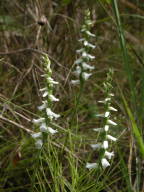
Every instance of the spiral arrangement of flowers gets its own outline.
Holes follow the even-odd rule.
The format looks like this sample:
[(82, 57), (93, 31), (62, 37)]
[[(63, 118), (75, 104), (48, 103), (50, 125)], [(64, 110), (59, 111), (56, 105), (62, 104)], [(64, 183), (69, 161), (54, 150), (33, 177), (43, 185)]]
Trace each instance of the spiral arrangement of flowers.
[(52, 134), (52, 135), (58, 132), (57, 130), (52, 128), (50, 125), (53, 120), (57, 120), (60, 116), (60, 115), (53, 112), (51, 108), (53, 102), (57, 102), (60, 100), (54, 96), (53, 93), (53, 87), (59, 83), (55, 81), (54, 80), (52, 77), (52, 71), (50, 65), (51, 63), (47, 55), (45, 55), (42, 57), (44, 68), (45, 74), (42, 75), (42, 76), (45, 80), (45, 87), (40, 89), (40, 91), (42, 94), (43, 101), (41, 106), (38, 106), (38, 110), (40, 111), (40, 117), (37, 119), (33, 119), (33, 125), (34, 123), (35, 127), (38, 127), (39, 131), (40, 132), (34, 133), (33, 132), (32, 136), (35, 140), (35, 144), (36, 148), (41, 149), (43, 145), (44, 141), (44, 134)]
[(90, 18), (90, 12), (88, 9), (85, 13), (84, 24), (82, 26), (81, 30), (82, 38), (79, 39), (79, 41), (82, 45), (82, 48), (77, 50), (76, 49), (76, 53), (80, 56), (79, 57), (75, 62), (76, 67), (74, 72), (75, 76), (79, 79), (73, 80), (70, 82), (75, 85), (78, 84), (82, 83), (85, 80), (89, 79), (89, 78), (92, 74), (91, 72), (94, 68), (94, 66), (89, 65), (89, 62), (96, 58), (94, 57), (96, 56), (91, 55), (90, 52), (92, 48), (93, 50), (96, 46), (90, 43), (90, 39), (91, 37), (95, 37), (95, 34), (91, 33), (90, 30), (93, 23)]
[(118, 124), (111, 120), (111, 118), (112, 112), (116, 112), (118, 110), (112, 106), (111, 101), (112, 103), (112, 98), (114, 95), (112, 92), (112, 77), (113, 71), (114, 70), (110, 69), (108, 75), (107, 73), (107, 78), (105, 83), (104, 81), (104, 92), (106, 97), (104, 100), (98, 101), (100, 103), (104, 105), (105, 112), (103, 114), (99, 114), (96, 116), (103, 118), (103, 126), (102, 128), (98, 128), (92, 129), (95, 131), (100, 133), (101, 142), (99, 142), (95, 144), (91, 144), (92, 149), (97, 150), (99, 150), (99, 155), (98, 162), (92, 163), (88, 163), (86, 164), (86, 168), (90, 169), (94, 168), (98, 168), (100, 164), (103, 168), (110, 166), (110, 162), (107, 160), (109, 160), (114, 156), (114, 152), (113, 151), (111, 152), (108, 151), (109, 145), (109, 141), (114, 141), (114, 143), (117, 139), (111, 135), (109, 134), (110, 128), (111, 126), (115, 126)]

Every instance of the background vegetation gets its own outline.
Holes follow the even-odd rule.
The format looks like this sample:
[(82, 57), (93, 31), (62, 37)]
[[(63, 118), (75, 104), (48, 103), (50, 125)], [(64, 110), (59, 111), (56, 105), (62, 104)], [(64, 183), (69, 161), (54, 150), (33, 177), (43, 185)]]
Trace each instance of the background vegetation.
[[(107, 192), (129, 192), (131, 191), (140, 192), (144, 191), (143, 175), (144, 171), (144, 153), (143, 134), (144, 112), (144, 2), (141, 0), (112, 0), (110, 1), (102, 0), (27, 0), (23, 1), (17, 0), (0, 0), (0, 7), (0, 113), (0, 192), (46, 192), (50, 191), (55, 192)], [(94, 141), (99, 139), (99, 134), (93, 133), (92, 129), (100, 126), (102, 122), (95, 115), (104, 111), (97, 101), (104, 99), (104, 93), (103, 82), (105, 81), (109, 68), (113, 68), (114, 72), (113, 81), (113, 91), (114, 95), (113, 102), (118, 111), (114, 118), (119, 125), (112, 130), (113, 135), (119, 140), (111, 146), (115, 152), (115, 156), (112, 161), (110, 167), (100, 171), (86, 169), (85, 166), (88, 161), (95, 162), (98, 158), (97, 152), (92, 150), (88, 145)], [(51, 65), (54, 79), (60, 83), (55, 89), (55, 95), (61, 100), (52, 107), (56, 112), (60, 113), (62, 117), (53, 124), (59, 132), (55, 135), (48, 138), (48, 141), (43, 149), (39, 151), (36, 149), (30, 134), (34, 129), (32, 119), (38, 117), (37, 106), (40, 106), (42, 100), (39, 88), (43, 86), (43, 80), (41, 76), (44, 73), (41, 58), (42, 53), (47, 53), (52, 63)], [(79, 102), (77, 100), (80, 91), (78, 86), (74, 87), (70, 82), (73, 78), (74, 62), (77, 58), (76, 51), (79, 47), (80, 30), (84, 20), (84, 11), (89, 8), (91, 12), (91, 18), (94, 22), (91, 31), (97, 36), (92, 40), (96, 47), (93, 52), (96, 58), (91, 64), (95, 66), (92, 77), (85, 84)]]

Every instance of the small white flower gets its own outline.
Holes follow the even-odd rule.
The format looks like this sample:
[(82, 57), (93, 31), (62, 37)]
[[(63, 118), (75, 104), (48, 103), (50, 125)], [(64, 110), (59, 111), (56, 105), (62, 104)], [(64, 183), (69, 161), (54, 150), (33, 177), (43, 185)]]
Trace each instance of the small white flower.
[(87, 58), (93, 60), (91, 59), (95, 59), (95, 56), (93, 56), (85, 52), (83, 52), (82, 55), (82, 57)]
[(114, 141), (118, 140), (114, 137), (110, 135), (107, 135), (107, 138), (113, 141)]
[(84, 46), (89, 47), (93, 49), (96, 47), (96, 46), (92, 44), (85, 40), (84, 43), (83, 41)]
[(46, 97), (48, 95), (48, 91), (45, 91), (42, 96), (42, 97)]
[(109, 125), (105, 125), (104, 128), (105, 131), (108, 131), (109, 129)]
[(110, 112), (108, 111), (106, 111), (104, 117), (106, 117), (107, 118), (110, 114)]
[(84, 70), (90, 69), (88, 70), (92, 70), (96, 67), (88, 65), (88, 64), (84, 62), (83, 61), (82, 66)]
[(90, 37), (95, 37), (95, 34), (93, 34), (89, 31), (86, 31), (87, 35), (92, 36)]
[(80, 80), (71, 80), (71, 84), (76, 85), (80, 84)]
[(53, 118), (56, 119), (60, 117), (60, 115), (53, 112), (52, 112), (50, 108), (47, 108), (46, 111), (48, 117), (52, 120)]
[(76, 64), (80, 64), (80, 63), (84, 61), (82, 60), (84, 59), (80, 58), (76, 60), (75, 63)]
[(40, 106), (38, 106), (38, 110), (42, 111), (42, 110), (47, 108), (47, 101), (42, 101), (43, 104)]
[(40, 118), (38, 119), (34, 119), (31, 121), (35, 124), (39, 124), (45, 121), (45, 118)]
[(117, 109), (111, 106), (110, 105), (109, 110), (114, 111), (119, 111)]
[(109, 119), (108, 121), (107, 119), (108, 124), (110, 124), (116, 126), (118, 124), (113, 121)]
[(75, 71), (74, 72), (74, 73), (77, 77), (81, 74), (82, 70), (80, 66), (77, 66)]
[(47, 126), (45, 122), (41, 124), (40, 127), (40, 131), (43, 132), (47, 132)]
[(92, 144), (90, 145), (95, 151), (95, 149), (99, 149), (103, 146), (102, 145), (101, 143), (96, 143), (98, 144)]
[(58, 132), (58, 131), (50, 127), (48, 127), (48, 130), (52, 135)]
[(88, 45), (88, 41), (85, 40), (83, 43), (85, 47), (86, 46)]
[(47, 87), (40, 89), (40, 91), (47, 91)]
[(111, 165), (110, 164), (107, 160), (108, 159), (103, 158), (101, 161), (103, 169), (104, 168), (105, 168)]
[(82, 74), (83, 79), (86, 80), (92, 75), (92, 73), (88, 73), (84, 72)]
[(41, 139), (37, 139), (39, 140), (36, 140), (35, 145), (37, 149), (41, 149), (43, 144), (43, 141)]
[(32, 138), (36, 139), (42, 136), (42, 133), (40, 132), (36, 133), (31, 134)]
[(111, 97), (110, 99), (109, 97), (105, 99), (106, 103), (108, 101), (111, 101)]
[(56, 102), (60, 100), (53, 95), (51, 94), (48, 96), (51, 101), (56, 101)]
[(111, 152), (105, 151), (105, 156), (109, 159), (110, 159), (114, 156), (114, 152)]
[(98, 164), (96, 163), (87, 163), (86, 165), (86, 169), (87, 168), (90, 170), (94, 168), (97, 168), (98, 166)]
[(76, 50), (76, 54), (77, 53), (85, 52), (83, 51), (86, 49), (82, 48), (78, 50)]
[(108, 141), (104, 141), (102, 147), (105, 149), (109, 148), (108, 147)]
[(53, 78), (49, 77), (47, 79), (49, 83), (53, 85), (54, 84), (58, 84), (58, 82), (54, 81)]
[(101, 132), (105, 130), (102, 128), (94, 128), (93, 130), (97, 132)]

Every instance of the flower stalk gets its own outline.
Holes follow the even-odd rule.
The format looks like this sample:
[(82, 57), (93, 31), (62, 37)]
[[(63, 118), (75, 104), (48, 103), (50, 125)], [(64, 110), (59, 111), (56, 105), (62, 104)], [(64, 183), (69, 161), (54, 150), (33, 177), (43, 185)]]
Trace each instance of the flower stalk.
[(111, 107), (112, 97), (114, 96), (112, 92), (112, 81), (113, 71), (114, 70), (110, 69), (107, 75), (106, 83), (105, 81), (104, 84), (104, 91), (106, 98), (102, 101), (100, 101), (98, 102), (104, 105), (104, 110), (105, 110), (104, 114), (98, 115), (96, 115), (102, 118), (103, 118), (103, 127), (101, 128), (94, 128), (93, 130), (100, 133), (101, 142), (94, 144), (89, 145), (95, 150), (99, 150), (99, 158), (97, 163), (92, 163), (91, 166), (90, 165), (90, 163), (87, 163), (86, 168), (90, 167), (90, 168), (97, 168), (101, 166), (103, 168), (110, 166), (110, 164), (109, 160), (114, 156), (114, 152), (113, 151), (111, 152), (108, 151), (109, 147), (109, 142), (111, 141), (115, 142), (117, 139), (109, 134), (110, 127), (112, 126), (116, 126), (118, 124), (112, 120), (111, 119), (112, 112), (116, 112), (118, 110), (112, 106)]
[(35, 144), (36, 148), (41, 149), (45, 141), (45, 135), (49, 134), (53, 135), (58, 132), (58, 131), (54, 129), (50, 126), (52, 121), (55, 120), (57, 120), (60, 116), (60, 115), (53, 112), (51, 108), (52, 108), (52, 106), (53, 102), (57, 102), (60, 100), (53, 95), (53, 91), (54, 85), (56, 85), (59, 83), (55, 81), (54, 80), (52, 77), (52, 71), (50, 67), (51, 62), (50, 61), (47, 55), (46, 54), (42, 57), (44, 68), (45, 74), (42, 75), (45, 81), (45, 87), (40, 89), (40, 91), (42, 95), (43, 101), (42, 100), (42, 105), (38, 106), (38, 110), (40, 111), (40, 117), (37, 119), (33, 119), (33, 121), (32, 121), (36, 128), (38, 128), (39, 132), (32, 134), (32, 138), (36, 139), (35, 140)]

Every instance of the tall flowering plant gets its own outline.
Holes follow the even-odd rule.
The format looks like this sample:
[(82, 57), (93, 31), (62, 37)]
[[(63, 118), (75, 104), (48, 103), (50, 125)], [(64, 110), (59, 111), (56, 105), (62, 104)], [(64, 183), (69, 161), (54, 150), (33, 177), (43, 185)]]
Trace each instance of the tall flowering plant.
[(82, 38), (79, 39), (79, 43), (80, 42), (82, 47), (80, 49), (76, 50), (76, 52), (79, 56), (79, 57), (75, 62), (76, 67), (74, 72), (75, 76), (79, 79), (73, 80), (70, 82), (75, 85), (76, 84), (82, 84), (84, 80), (87, 80), (92, 74), (91, 72), (94, 68), (94, 66), (89, 65), (89, 62), (96, 58), (94, 56), (90, 54), (92, 48), (93, 50), (96, 46), (90, 43), (90, 41), (91, 37), (95, 38), (95, 34), (91, 33), (90, 31), (93, 23), (92, 22), (90, 18), (90, 11), (88, 10), (87, 9), (85, 13), (84, 24), (82, 25), (81, 32)]
[(40, 115), (38, 119), (33, 119), (33, 124), (37, 127), (39, 131), (35, 133), (32, 134), (32, 136), (35, 140), (35, 144), (36, 148), (41, 149), (43, 145), (44, 141), (44, 138), (45, 134), (52, 134), (52, 135), (58, 132), (57, 130), (53, 129), (50, 125), (53, 120), (57, 120), (60, 116), (60, 115), (53, 112), (52, 110), (52, 106), (53, 102), (57, 102), (60, 100), (53, 95), (53, 87), (59, 83), (55, 81), (54, 80), (52, 77), (52, 71), (50, 65), (51, 63), (47, 55), (45, 54), (42, 58), (45, 74), (41, 75), (44, 79), (45, 83), (45, 87), (40, 89), (41, 94), (43, 99), (42, 104), (43, 105), (38, 106), (38, 110), (40, 111)]
[(104, 92), (106, 97), (104, 100), (100, 101), (97, 101), (102, 104), (103, 104), (105, 113), (101, 114), (98, 114), (99, 117), (103, 118), (103, 126), (102, 128), (98, 128), (92, 129), (95, 131), (100, 133), (101, 142), (99, 142), (95, 144), (91, 144), (91, 147), (95, 150), (99, 150), (99, 155), (98, 162), (92, 163), (88, 163), (86, 164), (86, 168), (90, 169), (99, 167), (99, 165), (104, 168), (105, 168), (111, 165), (110, 164), (109, 160), (114, 156), (114, 152), (113, 151), (111, 152), (108, 151), (109, 147), (109, 141), (111, 141), (115, 142), (117, 139), (111, 135), (109, 134), (110, 128), (111, 126), (115, 126), (118, 124), (112, 120), (111, 121), (112, 112), (116, 112), (118, 110), (112, 106), (112, 98), (114, 95), (112, 92), (112, 79), (113, 71), (114, 70), (110, 69), (108, 75), (107, 73), (107, 78), (105, 83), (104, 81)]

